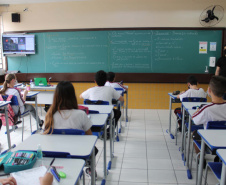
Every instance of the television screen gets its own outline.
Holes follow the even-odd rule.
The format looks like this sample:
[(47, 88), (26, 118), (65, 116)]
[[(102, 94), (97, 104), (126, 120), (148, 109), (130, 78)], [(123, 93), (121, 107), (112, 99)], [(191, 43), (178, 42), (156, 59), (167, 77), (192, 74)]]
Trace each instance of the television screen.
[(4, 55), (11, 54), (35, 54), (35, 35), (32, 35), (29, 34), (25, 35), (3, 35), (2, 37), (3, 49), (3, 53)]

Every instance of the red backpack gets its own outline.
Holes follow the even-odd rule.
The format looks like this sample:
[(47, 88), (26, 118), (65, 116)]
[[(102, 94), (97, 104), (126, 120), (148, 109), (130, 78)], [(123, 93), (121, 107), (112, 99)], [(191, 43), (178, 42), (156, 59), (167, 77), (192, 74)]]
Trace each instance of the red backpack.
[[(8, 115), (8, 120), (9, 126), (11, 126), (15, 125), (16, 121), (17, 121), (17, 117), (14, 112), (11, 105), (9, 104), (7, 105), (8, 111), (7, 109)], [(0, 118), (2, 121), (2, 125), (6, 126), (6, 124), (5, 113), (0, 113)], [(14, 95), (9, 95), (7, 99), (5, 100), (4, 99), (1, 94), (0, 97), (0, 101), (7, 101), (11, 101), (11, 100), (13, 96)]]

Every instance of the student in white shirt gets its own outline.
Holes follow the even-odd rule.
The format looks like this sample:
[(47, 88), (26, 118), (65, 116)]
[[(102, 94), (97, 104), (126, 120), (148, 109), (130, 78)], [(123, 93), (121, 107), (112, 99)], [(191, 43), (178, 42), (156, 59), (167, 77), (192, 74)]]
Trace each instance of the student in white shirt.
[[(190, 75), (187, 79), (188, 90), (186, 91), (181, 92), (177, 97), (178, 98), (182, 101), (183, 98), (190, 97), (195, 97), (206, 98), (207, 94), (206, 93), (203, 89), (198, 87), (198, 82), (196, 78), (197, 77)], [(174, 112), (176, 115), (176, 117), (178, 113), (181, 113), (181, 108), (176, 108), (174, 111)], [(179, 126), (178, 130), (181, 131), (181, 120), (182, 119), (178, 118), (177, 117)]]
[[(17, 88), (14, 87), (16, 83), (16, 78), (15, 74), (7, 74), (5, 78), (5, 83), (4, 81), (3, 87), (0, 91), (0, 94), (5, 95), (12, 95), (16, 96), (19, 104), (19, 106), (12, 106), (13, 110), (15, 114), (16, 115), (21, 114), (29, 110), (30, 111), (33, 118), (36, 119), (36, 112), (35, 108), (31, 105), (29, 104), (25, 104), (26, 98), (26, 96), (28, 92), (29, 91), (25, 90), (22, 96), (21, 91), (21, 90)], [(38, 118), (38, 122), (40, 126), (41, 128), (43, 124), (43, 120), (40, 120), (39, 116)]]
[[(199, 111), (199, 109), (194, 113), (192, 117), (194, 124), (199, 125), (203, 124), (205, 130), (208, 121), (225, 121), (226, 119), (226, 103), (224, 99), (223, 100), (223, 96), (226, 91), (226, 78), (221, 76), (212, 76), (212, 77), (209, 84), (208, 91), (209, 96), (211, 97), (212, 103), (208, 105), (203, 106)], [(193, 133), (193, 138), (194, 138), (201, 141), (201, 137), (195, 132)], [(196, 152), (198, 153), (199, 152), (198, 148), (196, 148)]]
[[(53, 99), (53, 102), (48, 111), (45, 118), (45, 129), (44, 134), (51, 134), (54, 128), (55, 129), (77, 129), (85, 131), (86, 136), (87, 135), (92, 135), (92, 131), (91, 130), (92, 124), (90, 120), (86, 114), (83, 110), (79, 110), (78, 107), (77, 101), (74, 88), (70, 81), (63, 81), (59, 82), (56, 88)], [(87, 175), (91, 175), (91, 169), (88, 167), (85, 171)], [(98, 150), (95, 146), (95, 154), (97, 154)]]
[(124, 92), (128, 90), (126, 87), (121, 84), (117, 82), (115, 82), (115, 73), (113, 72), (108, 72), (107, 75), (107, 83), (106, 81), (105, 86), (109, 86), (115, 88), (123, 88), (124, 90)]
[[(120, 101), (124, 101), (124, 99), (114, 88), (106, 86), (104, 86), (106, 82), (107, 78), (107, 73), (102, 70), (101, 70), (97, 72), (95, 76), (95, 81), (98, 86), (93, 87), (83, 92), (80, 96), (80, 98), (92, 100), (100, 100), (109, 102), (110, 106), (112, 103), (112, 99), (118, 100)], [(115, 128), (116, 128), (118, 121), (121, 115), (121, 111), (119, 110), (113, 109), (114, 113), (115, 123)], [(107, 132), (107, 136), (109, 139), (109, 134), (110, 132), (108, 127)]]
[(182, 101), (183, 98), (188, 97), (195, 97), (206, 98), (207, 94), (206, 93), (203, 89), (198, 87), (198, 82), (195, 76), (189, 76), (187, 80), (188, 90), (186, 91), (181, 92), (178, 96), (177, 94), (177, 98), (178, 98)]

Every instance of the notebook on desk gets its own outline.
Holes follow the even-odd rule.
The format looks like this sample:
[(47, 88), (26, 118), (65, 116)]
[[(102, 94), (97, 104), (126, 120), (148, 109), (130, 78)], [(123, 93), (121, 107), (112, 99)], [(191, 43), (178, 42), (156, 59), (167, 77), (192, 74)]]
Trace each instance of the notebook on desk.
[(34, 78), (35, 87), (36, 86), (47, 86), (47, 82), (46, 78)]

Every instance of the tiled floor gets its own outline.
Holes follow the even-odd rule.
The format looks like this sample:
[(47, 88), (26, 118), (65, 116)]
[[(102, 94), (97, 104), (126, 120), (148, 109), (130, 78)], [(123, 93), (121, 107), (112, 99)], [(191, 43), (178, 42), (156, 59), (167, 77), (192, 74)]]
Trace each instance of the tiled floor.
[[(119, 142), (115, 142), (115, 149), (114, 158), (112, 162), (112, 168), (109, 172), (107, 179), (106, 185), (167, 185), (165, 184), (176, 185), (195, 184), (195, 170), (193, 170), (193, 179), (188, 181), (186, 169), (181, 159), (181, 156), (178, 147), (181, 143), (181, 138), (179, 132), (178, 146), (175, 145), (175, 140), (172, 140), (166, 132), (168, 126), (169, 110), (149, 110), (133, 109), (129, 111), (129, 121), (126, 128), (125, 126), (125, 122), (122, 122), (123, 127)], [(101, 184), (101, 180), (103, 176), (103, 142), (99, 139), (96, 145), (100, 151), (99, 152), (96, 157), (96, 162), (97, 164), (96, 169), (98, 174), (97, 185)], [(17, 132), (11, 133), (12, 144), (19, 144), (21, 141), (21, 126), (15, 131)], [(3, 150), (7, 148), (7, 138), (4, 133), (5, 127), (3, 127), (0, 136), (2, 145), (1, 148)], [(208, 180), (209, 184), (218, 184), (213, 174), (210, 172), (208, 176)], [(29, 122), (26, 118), (26, 127), (25, 138), (30, 136)], [(173, 131), (175, 128), (175, 117), (172, 115), (172, 121)], [(109, 161), (109, 140), (107, 143), (107, 158)], [(90, 184), (90, 180), (86, 178), (86, 184)], [(41, 118), (44, 119), (44, 112)], [(193, 166), (195, 169), (195, 160)], [(32, 122), (35, 123), (34, 119)]]

